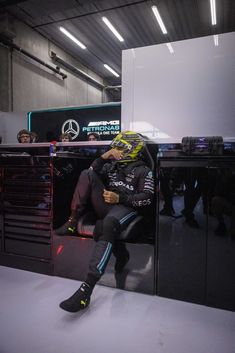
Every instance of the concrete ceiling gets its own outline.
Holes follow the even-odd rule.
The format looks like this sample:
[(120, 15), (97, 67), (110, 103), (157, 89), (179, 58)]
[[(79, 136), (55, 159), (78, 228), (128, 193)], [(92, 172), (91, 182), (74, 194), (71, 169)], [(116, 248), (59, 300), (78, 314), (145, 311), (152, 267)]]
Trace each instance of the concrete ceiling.
[[(116, 85), (121, 84), (121, 62), (122, 50), (181, 40), (234, 31), (235, 29), (235, 0), (216, 0), (217, 26), (211, 26), (210, 0), (100, 0), (46, 0), (10, 1), (0, 0), (0, 11), (6, 11), (25, 23), (62, 48), (105, 79), (109, 84)], [(86, 50), (81, 49), (60, 32), (59, 26), (63, 26), (87, 46)], [(104, 24), (101, 17), (106, 16), (112, 23), (124, 38), (124, 42), (119, 42)], [(157, 6), (167, 30), (167, 35), (162, 33), (151, 9), (152, 4)], [(103, 67), (104, 62), (120, 74), (120, 78), (116, 78)]]

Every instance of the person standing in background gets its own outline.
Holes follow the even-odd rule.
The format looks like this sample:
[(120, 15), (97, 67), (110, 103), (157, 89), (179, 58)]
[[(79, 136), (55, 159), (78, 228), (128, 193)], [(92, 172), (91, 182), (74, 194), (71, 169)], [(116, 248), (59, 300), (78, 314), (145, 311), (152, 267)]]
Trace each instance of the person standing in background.
[(100, 141), (101, 139), (99, 134), (95, 133), (89, 133), (87, 137), (88, 141)]
[(39, 142), (39, 137), (37, 133), (35, 132), (31, 132), (31, 137), (32, 143), (36, 143)]
[(70, 134), (68, 133), (62, 133), (60, 136), (59, 141), (62, 142), (71, 142), (72, 140), (72, 138)]
[(31, 143), (32, 141), (31, 133), (27, 130), (25, 129), (23, 129), (19, 131), (17, 135), (17, 139), (19, 143)]

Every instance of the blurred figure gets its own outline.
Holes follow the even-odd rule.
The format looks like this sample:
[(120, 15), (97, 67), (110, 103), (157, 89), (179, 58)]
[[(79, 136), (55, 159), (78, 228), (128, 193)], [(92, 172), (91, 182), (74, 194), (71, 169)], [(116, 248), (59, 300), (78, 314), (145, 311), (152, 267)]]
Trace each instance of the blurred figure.
[[(57, 157), (53, 159), (54, 186), (54, 209), (55, 210), (53, 221), (55, 225), (61, 222), (61, 218), (67, 217), (66, 211), (61, 214), (60, 210), (64, 210), (64, 204), (70, 203), (73, 195), (73, 190), (76, 184), (77, 180), (77, 158), (70, 158), (70, 154), (74, 149), (70, 144), (72, 138), (69, 133), (62, 133), (59, 137), (59, 142), (64, 144), (56, 144), (56, 155)], [(62, 158), (66, 156), (67, 158)]]
[(19, 131), (17, 135), (17, 139), (19, 143), (31, 143), (32, 141), (31, 133), (27, 130), (25, 129), (23, 129)]
[(2, 142), (2, 136), (0, 136), (0, 145)]
[[(94, 157), (98, 156), (102, 154), (107, 150), (102, 147), (92, 146), (86, 147), (88, 146), (84, 147), (83, 147), (79, 150), (82, 155), (91, 157), (95, 156)], [(87, 135), (87, 140), (90, 142), (100, 141), (101, 139), (100, 135), (97, 133), (92, 132)]]
[(31, 132), (31, 142), (34, 143), (40, 142), (39, 141), (39, 137), (37, 133), (35, 132)]
[[(74, 163), (70, 160), (62, 158), (57, 158), (54, 162), (54, 174), (59, 178), (64, 180), (67, 177), (74, 171)], [(59, 138), (59, 141), (65, 143), (72, 141), (72, 138), (70, 134), (68, 133), (62, 133)], [(58, 152), (61, 151), (68, 152), (72, 152), (72, 150), (70, 146), (66, 147), (65, 146), (61, 146), (58, 148)]]
[(219, 236), (223, 236), (227, 234), (228, 230), (226, 224), (224, 216), (230, 217), (230, 234), (232, 239), (235, 239), (235, 172), (231, 169), (223, 169), (218, 171), (217, 180), (214, 196), (211, 203), (212, 213), (217, 219), (218, 223), (214, 233)]
[(161, 191), (164, 201), (163, 207), (161, 210), (159, 214), (161, 215), (168, 216), (172, 216), (176, 213), (173, 207), (173, 195), (174, 193), (172, 175), (172, 168), (162, 168), (160, 171), (159, 175), (160, 179)]
[(185, 168), (183, 178), (185, 187), (184, 196), (184, 208), (181, 212), (185, 217), (185, 222), (192, 228), (199, 228), (199, 224), (194, 215), (194, 210), (200, 198), (202, 197), (204, 213), (206, 212), (207, 208), (207, 201), (206, 197), (208, 188), (207, 172), (206, 169), (200, 168)]
[[(72, 136), (68, 133), (62, 133), (59, 138), (59, 142), (66, 143), (68, 143), (72, 141)], [(58, 149), (58, 151), (62, 151), (73, 152), (73, 148), (70, 146), (60, 146)]]
[(88, 141), (97, 141), (101, 140), (100, 135), (96, 133), (91, 133), (89, 134), (88, 135)]
[(59, 141), (62, 142), (71, 142), (72, 140), (72, 138), (70, 134), (68, 133), (62, 133), (60, 136)]
[(53, 131), (47, 131), (46, 136), (46, 140), (47, 142), (56, 141), (57, 139)]

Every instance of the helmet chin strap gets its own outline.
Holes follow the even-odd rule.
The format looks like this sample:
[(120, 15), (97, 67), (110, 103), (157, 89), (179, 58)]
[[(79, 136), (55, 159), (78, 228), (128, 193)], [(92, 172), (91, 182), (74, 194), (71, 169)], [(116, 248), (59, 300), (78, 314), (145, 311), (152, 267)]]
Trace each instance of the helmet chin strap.
[(124, 158), (116, 161), (117, 163), (122, 164), (127, 164), (133, 162), (135, 162), (139, 160), (138, 158), (134, 159), (129, 158), (131, 159), (124, 159), (125, 157)]

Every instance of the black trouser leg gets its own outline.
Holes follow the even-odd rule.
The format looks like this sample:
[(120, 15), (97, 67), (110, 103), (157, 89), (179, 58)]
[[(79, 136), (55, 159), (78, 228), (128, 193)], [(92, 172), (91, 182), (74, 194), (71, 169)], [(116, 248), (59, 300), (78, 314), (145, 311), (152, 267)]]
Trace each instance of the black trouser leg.
[(124, 243), (120, 241), (116, 241), (113, 246), (113, 253), (116, 258), (117, 258), (121, 257), (127, 253), (127, 251), (125, 243)]
[[(131, 208), (120, 205), (114, 205), (103, 220), (96, 231), (97, 233), (95, 238), (97, 242), (96, 242), (94, 250), (91, 258), (90, 263), (88, 274), (86, 282), (90, 285), (94, 287), (95, 283), (100, 279), (104, 272), (114, 248), (115, 254), (118, 255), (116, 244), (116, 241), (118, 241), (118, 237), (122, 230), (126, 228), (129, 223), (137, 216), (137, 212)], [(124, 244), (120, 246), (119, 250), (127, 251)]]
[(84, 212), (90, 204), (96, 213), (99, 218), (103, 218), (106, 215), (110, 208), (110, 205), (104, 202), (103, 195), (104, 188), (105, 188), (103, 183), (99, 177), (91, 168), (87, 170), (83, 170), (81, 173), (74, 192), (73, 198), (71, 204), (71, 209), (72, 213), (77, 212), (78, 216)]
[(117, 273), (121, 273), (125, 267), (128, 261), (130, 256), (128, 251), (126, 247), (126, 244), (120, 241), (116, 241), (114, 244), (113, 249), (113, 253), (116, 259), (115, 266), (115, 272)]
[(99, 237), (95, 245), (90, 262), (89, 267), (87, 278), (85, 282), (89, 284), (92, 288), (103, 274), (105, 270), (109, 260), (112, 253), (113, 244), (115, 237), (119, 234), (120, 230), (120, 225), (117, 219), (111, 216), (107, 216), (103, 221), (102, 228), (102, 233), (97, 234)]

